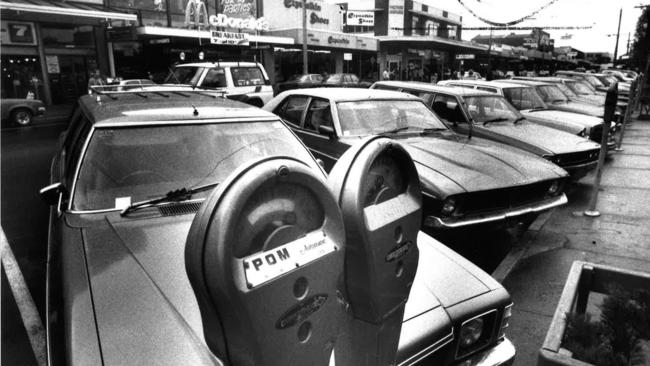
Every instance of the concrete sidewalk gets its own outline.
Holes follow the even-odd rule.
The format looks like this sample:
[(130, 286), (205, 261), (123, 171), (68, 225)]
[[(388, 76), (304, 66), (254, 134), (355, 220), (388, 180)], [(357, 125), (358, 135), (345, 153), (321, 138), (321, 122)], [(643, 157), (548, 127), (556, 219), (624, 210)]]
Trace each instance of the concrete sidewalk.
[(597, 208), (602, 216), (595, 218), (584, 217), (582, 213), (588, 206), (594, 179), (594, 173), (569, 187), (567, 193), (569, 204), (538, 219), (524, 235), (519, 248), (513, 249), (519, 253), (519, 259), (512, 270), (506, 274), (503, 283), (514, 299), (513, 316), (508, 334), (517, 348), (517, 357), (515, 365), (529, 366), (536, 365), (538, 351), (543, 342), (573, 261), (578, 260), (610, 265), (635, 270), (650, 272), (650, 122), (633, 119), (626, 130), (621, 152), (616, 152), (606, 161)]

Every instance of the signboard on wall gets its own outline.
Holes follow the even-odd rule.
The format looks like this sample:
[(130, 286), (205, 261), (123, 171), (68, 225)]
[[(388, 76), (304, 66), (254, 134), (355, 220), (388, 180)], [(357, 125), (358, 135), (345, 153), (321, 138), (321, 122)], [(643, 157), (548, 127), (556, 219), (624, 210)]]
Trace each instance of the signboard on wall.
[(368, 11), (348, 10), (345, 18), (347, 26), (374, 26), (374, 11)]
[[(264, 16), (269, 23), (270, 29), (288, 29), (302, 27), (302, 20), (303, 0), (263, 0), (263, 6)], [(307, 16), (307, 26), (311, 29), (327, 30), (337, 32), (342, 32), (343, 26), (344, 14), (339, 5), (318, 0), (306, 0), (305, 5)]]
[(257, 4), (256, 0), (220, 0), (218, 12), (223, 14), (229, 17), (236, 18), (251, 18), (249, 17), (257, 18)]
[(60, 70), (58, 56), (54, 55), (47, 55), (45, 56), (47, 69), (48, 70), (48, 74), (59, 74)]
[(237, 45), (241, 46), (250, 44), (249, 39), (249, 34), (245, 33), (226, 32), (220, 31), (211, 31), (211, 44), (233, 45)]
[(3, 21), (1, 24), (1, 43), (4, 45), (37, 45), (33, 22), (23, 22)]
[(456, 54), (456, 59), (459, 60), (471, 59), (475, 59), (475, 55), (473, 54)]

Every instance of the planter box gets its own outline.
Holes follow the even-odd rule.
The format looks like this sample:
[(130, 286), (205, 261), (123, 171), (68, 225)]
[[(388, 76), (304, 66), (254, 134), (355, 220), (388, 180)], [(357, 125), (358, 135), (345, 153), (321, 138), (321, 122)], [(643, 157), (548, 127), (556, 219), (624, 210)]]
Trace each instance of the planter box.
[(585, 313), (590, 292), (609, 295), (609, 289), (613, 286), (629, 291), (646, 290), (650, 288), (650, 273), (632, 271), (614, 267), (579, 261), (575, 261), (572, 266), (560, 299), (544, 342), (540, 350), (537, 366), (555, 365), (592, 366), (592, 364), (573, 359), (565, 350), (561, 349), (561, 344), (566, 326), (566, 315), (572, 312)]

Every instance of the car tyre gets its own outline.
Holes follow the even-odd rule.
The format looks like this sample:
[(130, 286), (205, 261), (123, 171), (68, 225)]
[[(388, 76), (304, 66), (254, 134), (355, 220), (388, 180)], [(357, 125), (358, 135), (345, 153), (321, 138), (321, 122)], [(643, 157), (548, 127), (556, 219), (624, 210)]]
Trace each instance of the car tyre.
[(31, 124), (33, 115), (31, 111), (28, 109), (24, 108), (20, 108), (11, 112), (11, 119), (12, 123), (13, 123), (20, 126), (26, 126), (30, 124)]

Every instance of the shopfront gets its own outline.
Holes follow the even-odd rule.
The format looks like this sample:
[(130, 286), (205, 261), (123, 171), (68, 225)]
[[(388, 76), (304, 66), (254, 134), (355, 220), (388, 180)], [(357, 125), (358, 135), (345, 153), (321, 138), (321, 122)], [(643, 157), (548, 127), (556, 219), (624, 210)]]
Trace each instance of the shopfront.
[(2, 66), (2, 98), (20, 98), (33, 97), (43, 100), (48, 104), (70, 104), (87, 91), (87, 82), (90, 73), (98, 68), (105, 75), (109, 68), (104, 32), (104, 27), (110, 22), (137, 22), (137, 15), (118, 12), (101, 6), (101, 1), (67, 3), (44, 1), (38, 3), (17, 1), (8, 2), (0, 1), (2, 12), (2, 45), (0, 62)]

